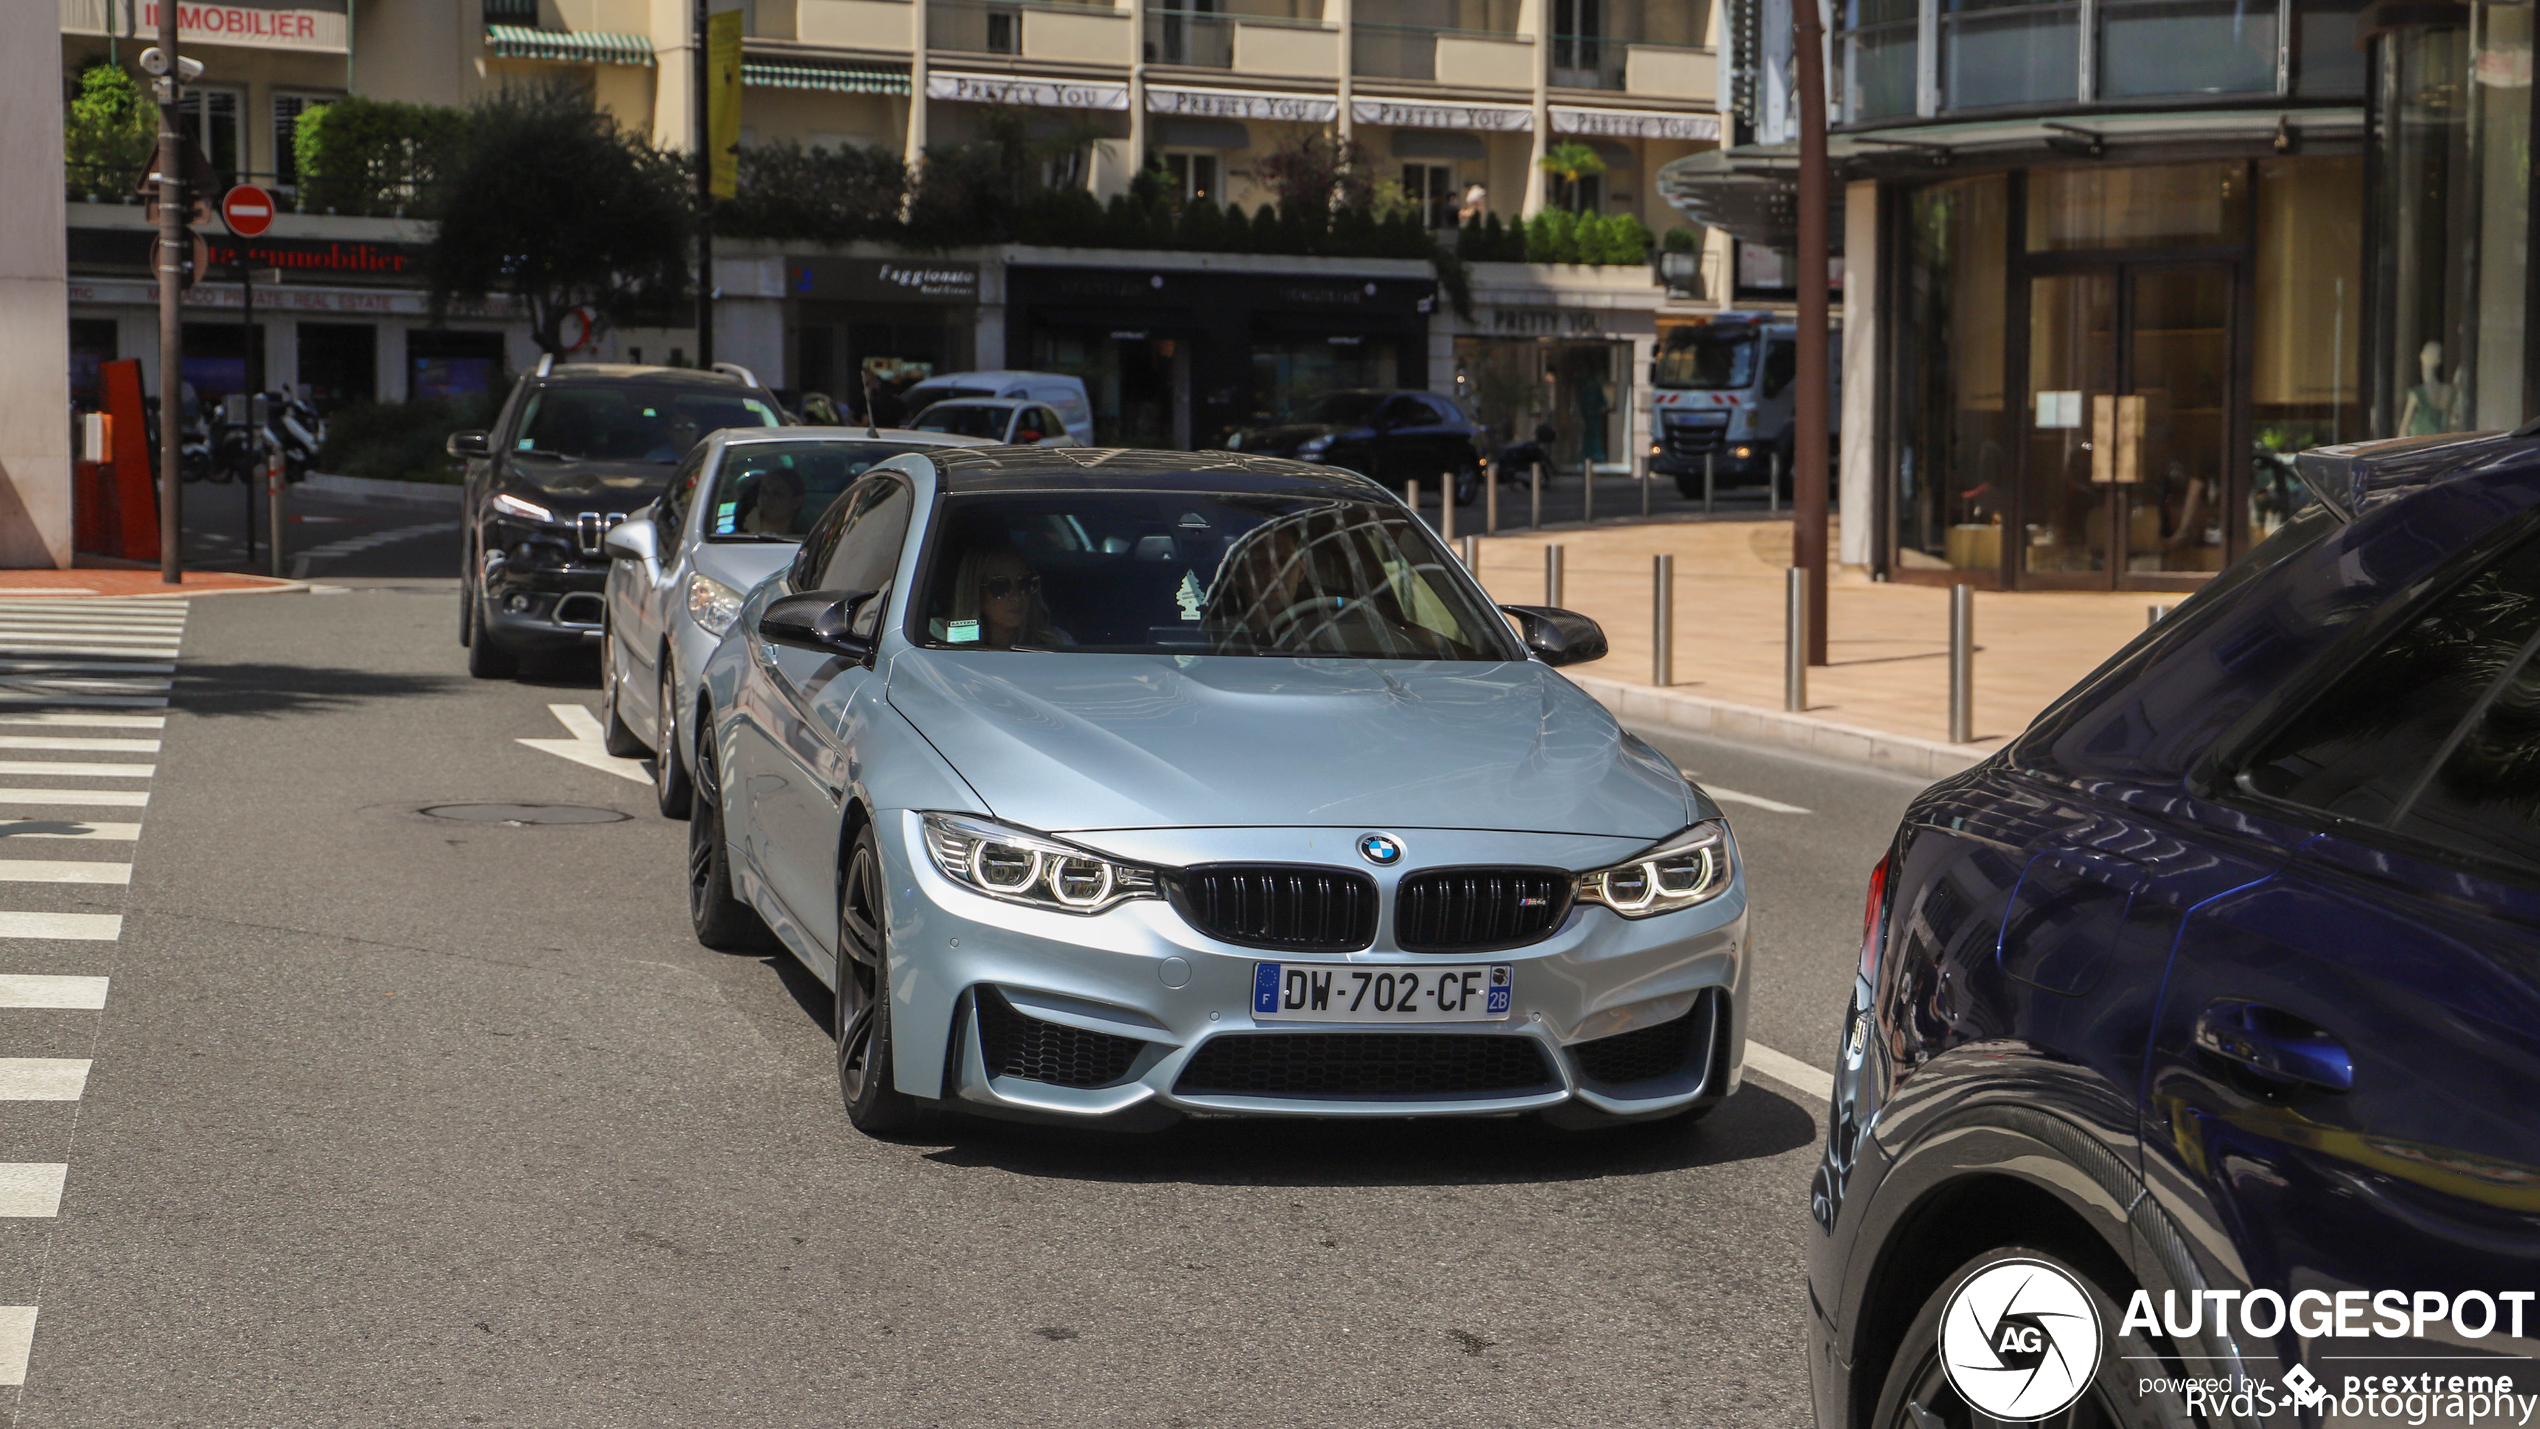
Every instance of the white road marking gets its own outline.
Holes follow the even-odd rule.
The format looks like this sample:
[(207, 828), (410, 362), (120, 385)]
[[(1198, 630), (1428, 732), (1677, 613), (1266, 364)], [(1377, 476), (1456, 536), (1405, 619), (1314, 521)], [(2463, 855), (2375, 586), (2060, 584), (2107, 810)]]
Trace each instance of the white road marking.
[(0, 749), (146, 753), (159, 753), (160, 741), (155, 739), (0, 735)]
[(86, 839), (106, 841), (134, 841), (139, 837), (140, 823), (95, 821), (22, 819), (0, 819), (0, 839), (35, 838)]
[(69, 725), (97, 727), (163, 729), (167, 718), (162, 715), (105, 715), (63, 712), (0, 714), (0, 725)]
[(0, 882), (30, 882), (129, 885), (132, 864), (117, 862), (87, 862), (0, 858)]
[(1833, 1087), (1832, 1074), (1751, 1040), (1745, 1045), (1745, 1068), (1759, 1074), (1820, 1100), (1831, 1099)]
[(1684, 769), (1679, 772), (1695, 783), (1717, 802), (1743, 804), (1779, 813), (1804, 815), (1813, 812), (1807, 808), (1719, 786), (1705, 781), (1694, 770)]
[(587, 708), (578, 704), (555, 703), (547, 706), (572, 737), (561, 739), (518, 739), (519, 743), (634, 782), (650, 785), (653, 779), (641, 761), (612, 756), (606, 752), (603, 727)]
[(17, 760), (0, 760), (0, 775), (54, 775), (82, 777), (152, 778), (155, 773), (155, 764), (135, 762), (117, 763)]
[(23, 1218), (50, 1218), (57, 1217), (68, 1168), (66, 1163), (0, 1163), (0, 1217)]
[(31, 704), (55, 707), (129, 709), (165, 708), (171, 703), (169, 695), (133, 695), (66, 691), (55, 693), (15, 689), (0, 691), (0, 705)]
[(145, 807), (150, 795), (145, 791), (121, 790), (19, 788), (0, 787), (0, 805), (19, 804), (103, 807)]
[(23, 1386), (37, 1315), (37, 1306), (0, 1306), (0, 1386)]
[(36, 1058), (0, 1058), (0, 1101), (75, 1101), (81, 1098), (92, 1063), (90, 1059)]
[(119, 938), (122, 916), (117, 915), (11, 912), (0, 912), (0, 938), (16, 938), (109, 941)]
[(163, 634), (141, 631), (85, 631), (18, 626), (0, 623), (0, 645), (33, 644), (48, 646), (93, 647), (107, 653), (122, 653), (131, 646), (147, 646), (175, 650), (179, 637), (175, 634)]
[(306, 579), (312, 561), (331, 560), (381, 546), (421, 537), (460, 529), (460, 523), (452, 521), (426, 523), (340, 539), (310, 548), (295, 555), (291, 574), (294, 579)]
[(152, 674), (171, 675), (177, 670), (175, 664), (112, 660), (57, 660), (29, 657), (0, 660), (0, 675), (20, 676), (83, 672), (146, 675)]
[(39, 975), (0, 975), (0, 1009), (102, 1010), (106, 1001), (109, 979), (101, 976)]

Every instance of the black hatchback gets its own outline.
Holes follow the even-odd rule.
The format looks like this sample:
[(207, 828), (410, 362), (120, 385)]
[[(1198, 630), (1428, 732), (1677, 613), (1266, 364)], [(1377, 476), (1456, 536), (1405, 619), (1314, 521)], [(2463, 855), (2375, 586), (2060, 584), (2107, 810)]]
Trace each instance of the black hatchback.
[(1346, 469), (1398, 489), (1415, 480), (1437, 487), (1451, 473), (1458, 505), (1469, 504), (1481, 491), (1483, 432), (1452, 399), (1426, 391), (1337, 391), (1318, 397), (1296, 419), (1260, 426), (1233, 434), (1227, 446), (1247, 453), (1285, 457)]
[(515, 675), (520, 657), (599, 645), (604, 626), (604, 587), (611, 560), (601, 544), (607, 529), (656, 499), (678, 461), (705, 436), (720, 429), (775, 427), (787, 421), (776, 397), (744, 369), (729, 364), (711, 371), (626, 365), (545, 365), (516, 384), (492, 430), (452, 433), (447, 450), (467, 462), (459, 640), (469, 649), (468, 671), (481, 679)]

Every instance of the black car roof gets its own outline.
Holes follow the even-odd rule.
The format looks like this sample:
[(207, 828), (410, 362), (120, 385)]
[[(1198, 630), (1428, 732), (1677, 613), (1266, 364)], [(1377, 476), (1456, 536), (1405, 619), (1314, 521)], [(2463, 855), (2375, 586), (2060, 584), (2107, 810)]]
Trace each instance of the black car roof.
[(1287, 459), (1223, 451), (1198, 452), (1072, 447), (981, 447), (929, 449), (918, 453), (935, 463), (941, 490), (953, 494), (993, 491), (1070, 490), (1187, 490), (1195, 483), (1212, 490), (1364, 497), (1384, 489), (1356, 473)]
[(536, 381), (545, 386), (600, 384), (637, 381), (652, 385), (682, 385), (753, 391), (761, 390), (726, 372), (686, 368), (625, 364), (577, 363), (556, 365)]

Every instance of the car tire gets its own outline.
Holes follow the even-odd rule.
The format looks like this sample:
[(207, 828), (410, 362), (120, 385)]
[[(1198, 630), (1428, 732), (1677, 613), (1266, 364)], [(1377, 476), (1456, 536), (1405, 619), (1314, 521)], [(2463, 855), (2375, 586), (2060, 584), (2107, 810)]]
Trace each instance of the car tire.
[(658, 808), (665, 817), (676, 819), (690, 818), (693, 806), (693, 784), (677, 714), (679, 710), (675, 676), (668, 649), (663, 650), (659, 665), (654, 749), (655, 753), (654, 783)]
[(922, 1114), (916, 1099), (899, 1090), (892, 1072), (893, 1046), (888, 977), (887, 919), (884, 914), (884, 882), (876, 837), (870, 823), (860, 828), (841, 876), (838, 974), (833, 1019), (841, 1093), (851, 1124), (866, 1135), (887, 1136), (906, 1132), (918, 1125)]
[(473, 620), (476, 598), (464, 564), (459, 590), (460, 612), (458, 642), (463, 649), (472, 645)]
[(1484, 475), (1478, 460), (1468, 459), (1458, 471), (1455, 480), (1455, 503), (1459, 506), (1470, 506), (1481, 493)]
[(607, 753), (617, 758), (639, 758), (648, 752), (643, 742), (626, 723), (621, 712), (622, 677), (619, 668), (619, 652), (612, 628), (604, 626), (602, 660), (604, 710), (604, 747)]
[(1870, 1425), (1875, 1429), (1964, 1429), (1997, 1423), (1965, 1402), (1950, 1383), (1938, 1355), (1941, 1321), (1951, 1296), (1966, 1277), (1992, 1262), (2014, 1258), (2047, 1262), (2081, 1284), (2098, 1310), (2103, 1336), (2101, 1359), (2090, 1386), (2059, 1422), (2123, 1429), (2186, 1429), (2192, 1422), (2180, 1400), (2168, 1393), (2144, 1394), (2145, 1377), (2138, 1367), (2161, 1350), (2141, 1334), (2120, 1331), (2124, 1313), (2114, 1293), (2096, 1276), (2055, 1253), (2028, 1246), (2009, 1244), (1973, 1257), (1941, 1280), (1907, 1330), (1888, 1369)]
[(520, 661), (516, 655), (499, 647), (484, 617), (481, 597), (472, 600), (472, 638), (468, 644), (467, 671), (471, 677), (479, 679), (510, 679), (518, 677)]
[(752, 952), (767, 948), (773, 937), (756, 912), (735, 896), (729, 863), (729, 853), (711, 752), (701, 746), (693, 789), (688, 852), (689, 899), (694, 935), (703, 946), (725, 952)]

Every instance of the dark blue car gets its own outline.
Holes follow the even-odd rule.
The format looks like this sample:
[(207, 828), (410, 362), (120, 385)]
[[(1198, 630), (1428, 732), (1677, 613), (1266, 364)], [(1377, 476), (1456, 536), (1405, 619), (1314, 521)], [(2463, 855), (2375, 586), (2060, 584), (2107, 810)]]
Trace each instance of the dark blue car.
[(1919, 796), (1872, 876), (1858, 978), (1840, 1046), (1828, 1142), (1812, 1193), (1810, 1362), (1819, 1429), (1937, 1429), (2024, 1418), (2083, 1425), (2521, 1422), (2540, 1380), (2540, 973), (2540, 441), (2522, 434), (2333, 448), (2300, 458), (2313, 503), (2069, 693), (1997, 756)]

